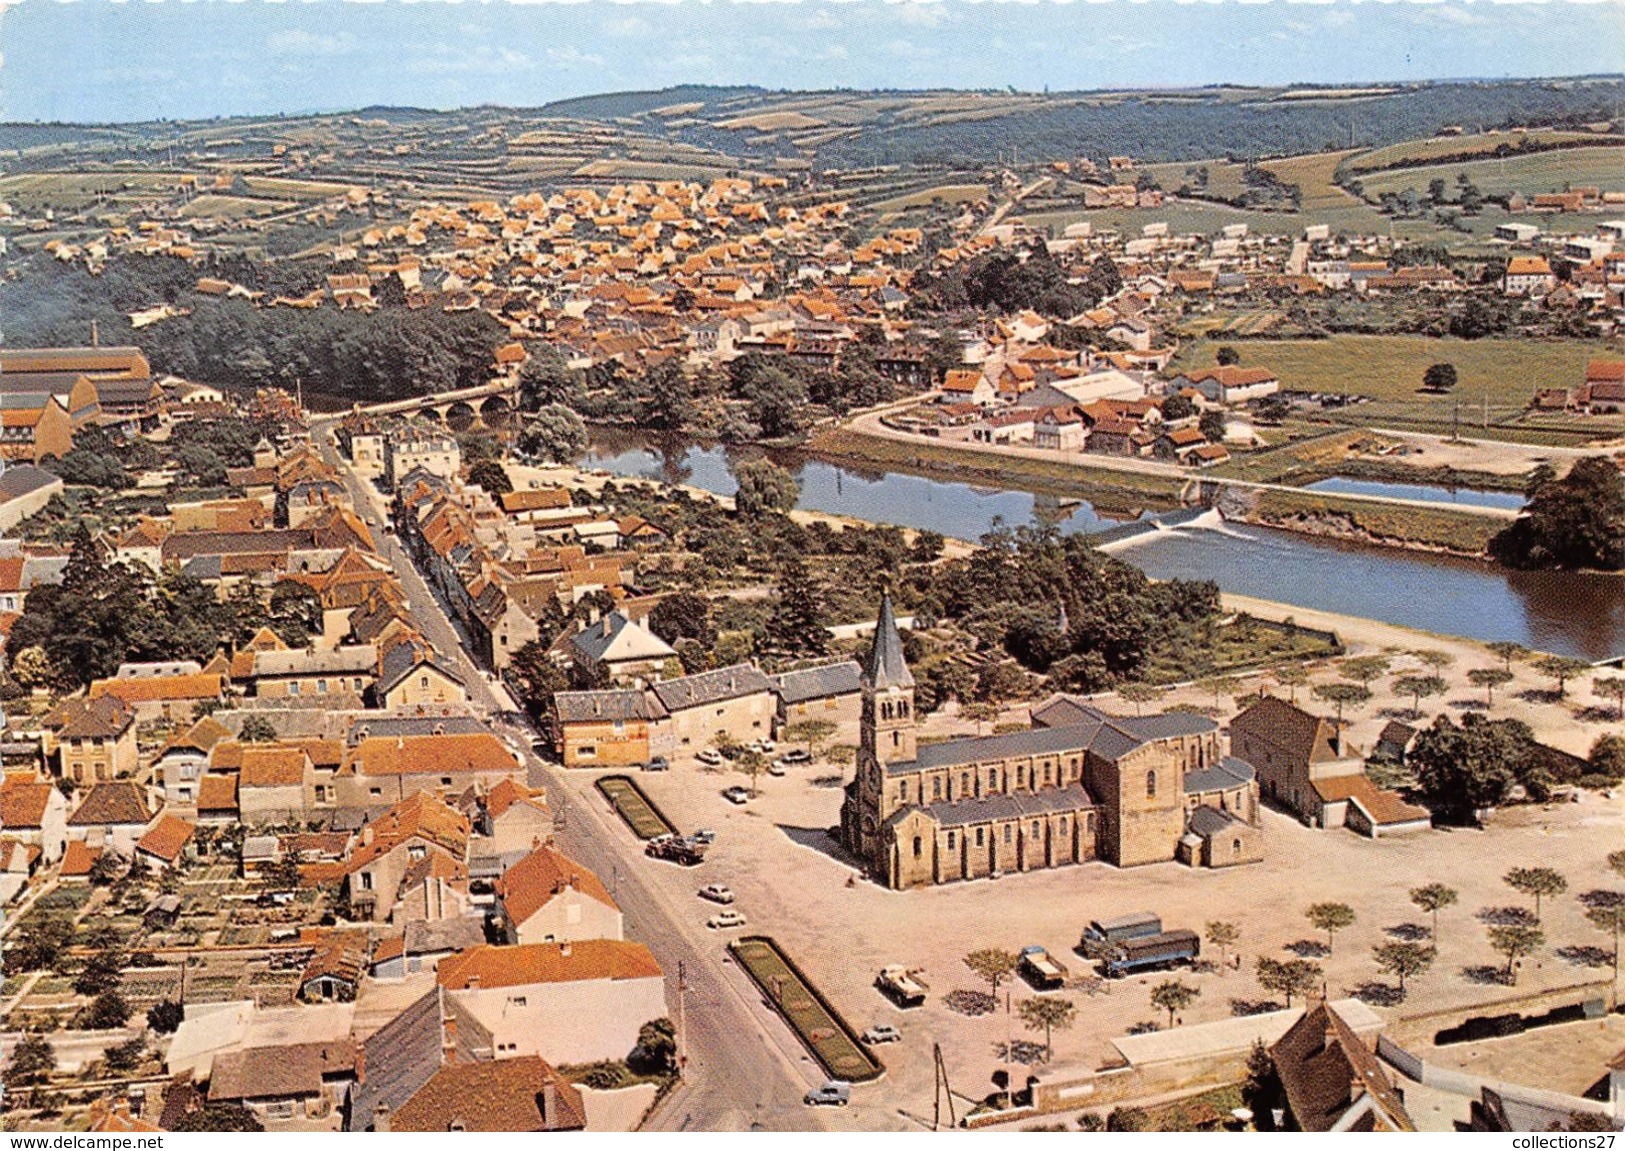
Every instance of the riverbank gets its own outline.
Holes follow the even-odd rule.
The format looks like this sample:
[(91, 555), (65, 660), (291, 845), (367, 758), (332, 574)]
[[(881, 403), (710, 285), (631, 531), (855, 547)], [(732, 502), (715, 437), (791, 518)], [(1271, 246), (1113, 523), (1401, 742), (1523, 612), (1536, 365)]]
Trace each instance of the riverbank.
[(1446, 554), (1489, 562), (1486, 558), (1490, 541), (1511, 522), (1444, 507), (1432, 508), (1409, 504), (1389, 505), (1319, 493), (1228, 488), (1220, 495), (1219, 508), (1227, 519), (1311, 535), (1348, 540), (1379, 546)]

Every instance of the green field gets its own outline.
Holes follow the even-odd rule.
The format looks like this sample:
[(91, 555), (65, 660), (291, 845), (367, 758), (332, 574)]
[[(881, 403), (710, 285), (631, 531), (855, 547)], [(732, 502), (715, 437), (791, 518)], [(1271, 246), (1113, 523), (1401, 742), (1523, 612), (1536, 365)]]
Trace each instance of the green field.
[(1385, 193), (1402, 193), (1409, 188), (1424, 194), (1431, 179), (1444, 179), (1453, 196), (1457, 174), (1465, 172), (1484, 195), (1503, 195), (1517, 190), (1527, 196), (1562, 191), (1568, 186), (1591, 185), (1606, 191), (1625, 191), (1625, 145), (1557, 149), (1528, 155), (1374, 172), (1360, 177), (1364, 197), (1373, 200)]
[(749, 936), (730, 943), (730, 949), (774, 1008), (782, 1015), (831, 1078), (860, 1083), (880, 1077), (885, 1068), (863, 1048), (850, 1028), (808, 983), (770, 937)]
[(1475, 153), (1490, 154), (1503, 145), (1510, 147), (1563, 144), (1597, 140), (1596, 133), (1548, 129), (1537, 129), (1527, 132), (1435, 137), (1409, 141), (1361, 153), (1347, 163), (1348, 171), (1355, 173), (1375, 172), (1400, 164)]
[(270, 215), (297, 208), (299, 203), (292, 201), (283, 201), (224, 195), (202, 194), (189, 201), (178, 213), (183, 219), (222, 217), (236, 219)]
[(939, 200), (945, 203), (975, 202), (990, 197), (987, 186), (979, 184), (950, 184), (930, 187), (870, 204), (868, 208), (881, 213), (902, 211), (909, 208), (929, 206)]
[[(1278, 375), (1285, 390), (1358, 394), (1384, 401), (1436, 408), (1453, 405), (1458, 397), (1464, 405), (1487, 401), (1494, 406), (1514, 406), (1521, 410), (1538, 388), (1577, 386), (1583, 379), (1587, 360), (1608, 353), (1606, 345), (1574, 340), (1537, 341), (1514, 339), (1463, 340), (1417, 336), (1342, 335), (1320, 340), (1245, 341), (1234, 343), (1244, 365), (1268, 368)], [(1444, 361), (1456, 365), (1460, 383), (1450, 398), (1419, 394), (1423, 375), (1430, 365)], [(1217, 344), (1203, 341), (1183, 348), (1177, 364), (1181, 369), (1214, 366)]]
[(676, 834), (676, 828), (653, 803), (635, 782), (626, 776), (607, 776), (597, 781), (596, 786), (639, 839), (648, 840), (664, 834)]

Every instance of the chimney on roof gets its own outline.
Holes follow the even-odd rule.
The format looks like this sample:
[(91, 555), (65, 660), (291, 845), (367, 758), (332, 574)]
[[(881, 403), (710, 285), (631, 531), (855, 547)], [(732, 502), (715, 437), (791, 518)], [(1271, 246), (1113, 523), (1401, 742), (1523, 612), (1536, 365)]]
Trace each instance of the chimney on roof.
[(553, 1129), (558, 1126), (557, 1111), (556, 1113), (557, 1101), (556, 1087), (553, 1079), (549, 1078), (545, 1081), (542, 1096), (542, 1117), (544, 1129)]
[[(479, 989), (481, 985), (481, 976), (477, 973), (467, 976), (467, 989)], [(454, 1035), (455, 1023), (454, 1019), (448, 1018), (447, 1023), (447, 1032), (448, 1036)]]
[(373, 1117), (373, 1130), (382, 1133), (389, 1133), (391, 1129), (391, 1109), (389, 1105), (381, 1102), (375, 1107)]
[(571, 954), (571, 943), (568, 941), (564, 941), (561, 945), (560, 951), (561, 957), (569, 957)]

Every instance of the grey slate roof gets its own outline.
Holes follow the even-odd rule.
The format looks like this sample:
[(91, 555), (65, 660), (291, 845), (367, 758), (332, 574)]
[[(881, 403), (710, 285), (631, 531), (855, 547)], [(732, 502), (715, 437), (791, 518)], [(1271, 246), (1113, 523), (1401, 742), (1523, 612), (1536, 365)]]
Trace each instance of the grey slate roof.
[(404, 934), (404, 951), (406, 955), (420, 955), (461, 950), (486, 943), (483, 925), (479, 919), (463, 917), (432, 921), (412, 921), (407, 924)]
[(888, 592), (883, 596), (872, 645), (863, 670), (867, 679), (877, 688), (902, 687), (914, 687), (914, 680), (906, 662), (891, 600)]
[(455, 1042), (459, 1047), (457, 1062), (475, 1062), (474, 1052), (467, 1045), (467, 1037), (479, 1035), (484, 1029), (437, 985), (365, 1041), (361, 1063), (365, 1076), (352, 1088), (347, 1130), (363, 1132), (372, 1128), (378, 1106), (385, 1105), (393, 1112), (413, 1097), (441, 1067), (448, 1038), (444, 1022), (448, 1014), (457, 1019)]
[(555, 692), (554, 701), (555, 712), (560, 723), (589, 722), (604, 720), (648, 720), (664, 715), (665, 711), (658, 700), (639, 690), (620, 690)]
[(1233, 825), (1243, 822), (1229, 812), (1205, 805), (1198, 805), (1191, 814), (1188, 825), (1190, 830), (1205, 838), (1221, 834)]
[(654, 684), (651, 690), (668, 712), (718, 703), (758, 693), (771, 693), (775, 685), (753, 664), (743, 663)]
[[(1047, 788), (1036, 791), (992, 795), (924, 805), (918, 809), (944, 827), (960, 827), (1058, 812), (1068, 812), (1092, 808), (1096, 805), (1086, 790), (1077, 784), (1061, 788)], [(906, 808), (899, 815), (911, 810)]]
[(350, 724), (345, 741), (351, 745), (359, 744), (364, 738), (397, 738), (438, 734), (453, 735), (481, 734), (490, 731), (481, 720), (471, 715), (415, 716), (376, 716), (369, 714), (359, 716)]
[(1251, 782), (1255, 776), (1253, 765), (1232, 757), (1224, 757), (1218, 764), (1202, 769), (1191, 770), (1185, 774), (1184, 790), (1187, 795), (1226, 790)]
[(462, 677), (435, 656), (432, 651), (420, 652), (414, 643), (397, 643), (382, 657), (378, 690), (381, 695), (392, 690), (419, 666), (425, 664), (432, 666), (441, 674), (460, 686), (465, 686)]
[(770, 677), (777, 686), (779, 695), (787, 705), (836, 696), (858, 693), (861, 689), (862, 668), (854, 660), (787, 672)]
[(20, 498), (41, 489), (61, 482), (58, 477), (43, 469), (27, 464), (9, 465), (0, 479), (0, 499), (9, 500)]

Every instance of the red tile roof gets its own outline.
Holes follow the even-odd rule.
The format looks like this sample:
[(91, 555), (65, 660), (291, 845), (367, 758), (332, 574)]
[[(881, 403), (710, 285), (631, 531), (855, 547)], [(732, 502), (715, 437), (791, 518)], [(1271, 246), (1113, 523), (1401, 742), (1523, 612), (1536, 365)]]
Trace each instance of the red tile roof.
[(512, 946), (481, 945), (457, 953), (441, 961), (437, 973), (437, 982), (450, 990), (523, 986), (533, 984), (661, 978), (663, 973), (651, 952), (641, 943), (616, 940), (586, 940), (569, 943), (547, 943)]
[(597, 875), (588, 868), (551, 847), (539, 848), (506, 870), (497, 882), (495, 889), (512, 921), (517, 925), (526, 922), (563, 889), (572, 888), (612, 908), (619, 907)]

